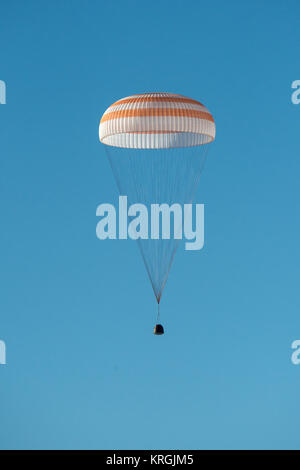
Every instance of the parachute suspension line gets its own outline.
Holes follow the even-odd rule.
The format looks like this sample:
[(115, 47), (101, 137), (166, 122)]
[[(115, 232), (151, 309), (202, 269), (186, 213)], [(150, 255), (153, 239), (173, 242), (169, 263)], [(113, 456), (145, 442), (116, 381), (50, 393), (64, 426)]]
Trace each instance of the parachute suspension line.
[[(189, 148), (190, 156), (194, 160), (193, 175), (190, 182), (190, 191), (184, 192), (182, 196), (182, 203), (190, 204), (194, 201), (195, 195), (199, 185), (199, 181), (206, 162), (209, 148), (209, 145), (202, 145)], [(175, 241), (175, 242), (170, 254), (169, 263), (167, 259), (163, 262), (167, 265), (165, 276), (162, 281), (157, 297), (158, 302), (159, 302), (167, 280), (176, 252), (181, 240), (179, 239)], [(175, 160), (176, 154), (182, 151), (184, 149), (178, 148), (174, 149), (170, 148), (162, 151), (163, 159), (169, 154), (172, 153), (175, 154), (171, 157)], [(179, 167), (177, 169), (177, 178), (180, 182), (180, 172), (183, 169)], [(152, 286), (155, 293), (155, 290), (152, 282)], [(179, 187), (177, 186), (176, 191)], [(173, 190), (175, 187), (173, 185)], [(189, 161), (192, 163), (192, 160)]]
[[(201, 174), (204, 168), (210, 144), (185, 148), (143, 149), (145, 150), (116, 148), (111, 146), (105, 146), (106, 154), (117, 184), (120, 195), (128, 196), (128, 204), (139, 203), (146, 205), (149, 215), (151, 214), (151, 203), (157, 204), (166, 203), (170, 205), (174, 203), (188, 204), (193, 202)], [(181, 239), (176, 239), (171, 235), (170, 239), (152, 240), (149, 233), (149, 239), (137, 239), (139, 249), (157, 301), (161, 298), (175, 255)], [(178, 233), (182, 222), (174, 227), (174, 233)]]
[(208, 155), (209, 145), (208, 143), (207, 145), (205, 145), (203, 150), (202, 152), (202, 156), (200, 153), (200, 167), (198, 173), (195, 178), (193, 190), (190, 197), (190, 201), (188, 202), (192, 203), (194, 201), (195, 195), (196, 192), (199, 184), (201, 174), (202, 174), (207, 158)]
[[(137, 240), (137, 241), (140, 252), (146, 269), (148, 276), (149, 277), (152, 288), (153, 288), (154, 294), (156, 297), (156, 291), (154, 283), (152, 279), (152, 278), (146, 259), (143, 250), (141, 246), (140, 239)], [(158, 302), (159, 304), (159, 299)]]
[(159, 324), (160, 318), (160, 305), (158, 300), (158, 305), (157, 318), (156, 323)]
[[(134, 170), (134, 165), (135, 163), (133, 157), (135, 149), (130, 149), (133, 151), (127, 151), (127, 155), (129, 164), (131, 170), (131, 174), (134, 185), (130, 187), (133, 189), (134, 194), (130, 194), (132, 199), (129, 203), (136, 202), (141, 202), (138, 196), (138, 189), (141, 196), (143, 193), (143, 186), (142, 182), (137, 180), (137, 176)], [(113, 157), (114, 155), (114, 148), (105, 145), (105, 151), (113, 174), (115, 178), (116, 184), (120, 195), (125, 195), (127, 196), (125, 187), (121, 183), (120, 178), (121, 174), (118, 170)], [(161, 295), (161, 291), (157, 293), (145, 255), (141, 245), (141, 239), (137, 239), (137, 243), (151, 284), (159, 305)], [(151, 171), (152, 175), (156, 174), (155, 170), (152, 165)], [(125, 160), (124, 152), (121, 151), (124, 149), (116, 149), (123, 153), (122, 157)], [(142, 201), (146, 198), (140, 196)], [(138, 159), (141, 160), (142, 156)]]
[(121, 196), (122, 192), (119, 176), (118, 178), (118, 172), (117, 172), (114, 164), (113, 163), (112, 155), (109, 152), (108, 146), (105, 145), (105, 150), (107, 157), (109, 163), (113, 174), (114, 175), (117, 187), (120, 194)]

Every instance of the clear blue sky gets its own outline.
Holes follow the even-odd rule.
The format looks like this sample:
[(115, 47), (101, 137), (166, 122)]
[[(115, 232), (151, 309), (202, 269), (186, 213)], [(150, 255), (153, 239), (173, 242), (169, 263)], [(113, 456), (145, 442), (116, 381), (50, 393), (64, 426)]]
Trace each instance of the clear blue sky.
[[(300, 5), (298, 1), (137, 1), (2, 1), (0, 10), (0, 78), (7, 84), (7, 105), (0, 105), (0, 206), (1, 220), (0, 243), (0, 337), (7, 345), (7, 366), (0, 366), (0, 447), (6, 449), (89, 448), (128, 449), (300, 448), (299, 427), (300, 366), (291, 365), (291, 341), (300, 338), (300, 306), (299, 287), (300, 265), (299, 177), (300, 167), (300, 107), (291, 104), (291, 82), (299, 78)], [(114, 101), (130, 94), (149, 91), (175, 92), (203, 101), (215, 116), (217, 132), (195, 201), (206, 206), (206, 237), (204, 250), (188, 252), (180, 245), (161, 303), (166, 336), (156, 338), (152, 333), (156, 310), (155, 299), (135, 241), (99, 241), (95, 234), (97, 205), (103, 202), (116, 203), (118, 194), (103, 147), (98, 140), (98, 125), (102, 113)]]

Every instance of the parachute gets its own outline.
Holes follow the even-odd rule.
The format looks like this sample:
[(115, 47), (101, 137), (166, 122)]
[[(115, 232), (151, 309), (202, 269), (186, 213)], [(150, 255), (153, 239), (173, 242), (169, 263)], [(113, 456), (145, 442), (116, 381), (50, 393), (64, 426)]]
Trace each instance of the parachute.
[[(105, 148), (120, 194), (126, 195), (130, 204), (141, 203), (150, 209), (151, 204), (186, 204), (192, 202), (206, 156), (208, 146), (215, 138), (215, 123), (212, 115), (204, 105), (197, 101), (178, 94), (168, 93), (144, 93), (123, 98), (111, 105), (102, 116), (99, 128), (99, 137)], [(139, 247), (157, 302), (159, 319), (159, 305), (179, 241), (176, 237), (176, 228), (174, 222), (174, 230), (169, 239), (138, 238)]]

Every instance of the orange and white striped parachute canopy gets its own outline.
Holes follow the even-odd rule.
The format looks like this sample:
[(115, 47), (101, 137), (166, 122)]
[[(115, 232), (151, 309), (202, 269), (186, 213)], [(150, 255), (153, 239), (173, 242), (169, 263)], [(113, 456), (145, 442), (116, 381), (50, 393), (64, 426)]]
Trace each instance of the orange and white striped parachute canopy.
[(178, 94), (168, 93), (145, 93), (127, 97), (115, 102), (106, 110), (101, 119), (99, 129), (99, 137), (101, 142), (110, 146), (126, 148), (151, 149), (195, 146), (211, 143), (215, 138), (215, 123), (212, 115), (204, 105), (197, 101)]

